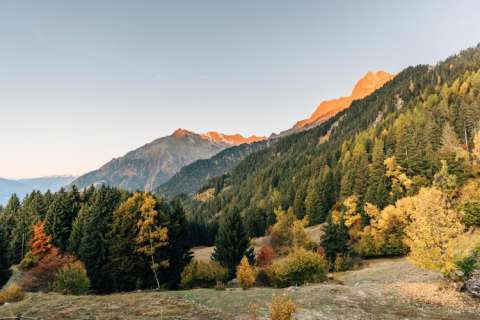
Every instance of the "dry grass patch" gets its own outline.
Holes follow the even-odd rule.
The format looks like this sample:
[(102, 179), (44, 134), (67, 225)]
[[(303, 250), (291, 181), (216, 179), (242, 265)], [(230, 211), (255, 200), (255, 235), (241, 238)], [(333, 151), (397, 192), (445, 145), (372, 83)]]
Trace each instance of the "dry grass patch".
[(400, 292), (404, 296), (423, 303), (446, 306), (462, 310), (476, 310), (480, 311), (480, 303), (466, 294), (458, 291), (444, 283), (408, 282), (410, 283), (402, 282), (391, 285), (391, 286)]
[(18, 302), (23, 300), (25, 296), (25, 294), (21, 287), (15, 284), (11, 284), (0, 292), (0, 305), (2, 305), (6, 303)]

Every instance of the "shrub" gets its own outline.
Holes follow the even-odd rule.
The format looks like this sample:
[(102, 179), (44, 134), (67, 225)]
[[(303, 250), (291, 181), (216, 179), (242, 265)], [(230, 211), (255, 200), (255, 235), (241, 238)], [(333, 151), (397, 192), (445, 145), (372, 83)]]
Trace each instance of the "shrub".
[(259, 307), (258, 305), (253, 303), (249, 305), (249, 319), (252, 320), (257, 320), (259, 316)]
[(479, 246), (473, 250), (471, 254), (457, 261), (456, 264), (459, 270), (463, 273), (463, 278), (468, 279), (476, 269), (480, 268), (480, 246)]
[(274, 258), (275, 258), (276, 254), (272, 246), (270, 245), (265, 245), (261, 247), (256, 256), (256, 262), (257, 266), (262, 267), (267, 267), (271, 265)]
[(254, 285), (255, 281), (255, 272), (248, 260), (247, 257), (244, 256), (241, 261), (240, 265), (237, 268), (236, 276), (239, 283), (241, 287), (245, 290), (250, 288)]
[(471, 201), (467, 201), (462, 204), (460, 208), (460, 209), (463, 214), (463, 222), (464, 222), (466, 226), (480, 226), (480, 202), (478, 201), (473, 200)]
[(15, 284), (12, 284), (0, 291), (0, 305), (9, 302), (9, 303), (13, 302), (17, 302), (23, 300), (25, 296), (24, 292), (20, 286)]
[(349, 255), (343, 255), (337, 254), (334, 265), (334, 270), (338, 272), (348, 270), (352, 268), (354, 264), (353, 258)]
[(208, 262), (199, 261), (194, 260), (190, 264), (186, 266), (181, 276), (181, 287), (185, 289), (197, 287), (210, 288), (214, 287), (217, 282), (223, 282), (227, 280), (228, 273), (227, 269), (212, 261)]
[(282, 287), (293, 285), (300, 285), (309, 282), (320, 282), (326, 280), (327, 267), (324, 259), (316, 253), (308, 251), (304, 249), (296, 249), (294, 252), (287, 256), (285, 260), (274, 264), (269, 268), (274, 282), (277, 286)]
[(271, 272), (270, 271), (269, 273), (270, 269), (261, 268), (257, 270), (256, 274), (255, 285), (258, 286), (270, 286), (273, 284)]
[(52, 287), (53, 291), (64, 294), (79, 295), (87, 293), (89, 288), (90, 284), (85, 267), (81, 262), (77, 261), (77, 262), (63, 266), (57, 273), (54, 281)]
[(62, 255), (57, 248), (54, 247), (38, 261), (38, 263), (25, 274), (21, 283), (22, 288), (28, 291), (48, 291), (50, 288), (52, 283), (55, 279), (56, 274), (63, 266), (74, 263), (76, 261), (74, 257), (69, 255)]
[(269, 307), (270, 311), (270, 315), (269, 320), (288, 320), (293, 319), (293, 316), (297, 308), (294, 302), (289, 298), (285, 296), (273, 296), (271, 303)]
[(20, 264), (20, 268), (23, 270), (29, 270), (38, 264), (39, 260), (40, 260), (40, 256), (31, 252), (28, 252), (22, 260)]
[(226, 284), (224, 282), (218, 281), (217, 282), (214, 288), (216, 289), (214, 290), (221, 291), (225, 291), (226, 289)]

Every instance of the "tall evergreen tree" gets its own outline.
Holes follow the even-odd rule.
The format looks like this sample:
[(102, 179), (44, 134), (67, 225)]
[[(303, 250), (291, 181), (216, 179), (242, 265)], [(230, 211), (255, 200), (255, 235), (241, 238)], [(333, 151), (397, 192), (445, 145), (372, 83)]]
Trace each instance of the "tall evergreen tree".
[(138, 225), (137, 223), (140, 218), (140, 209), (143, 204), (144, 196), (140, 193), (136, 193), (122, 203), (114, 213), (111, 229), (107, 236), (108, 248), (108, 261), (107, 265), (112, 281), (112, 289), (121, 291), (139, 289), (146, 287), (146, 275), (150, 272), (147, 259), (141, 254), (136, 251), (136, 239), (138, 231)]
[(368, 186), (365, 197), (365, 201), (376, 205), (377, 207), (382, 208), (386, 205), (388, 194), (386, 187), (386, 182), (385, 173), (386, 171), (384, 163), (384, 145), (383, 140), (379, 138), (375, 142), (372, 157), (372, 163), (370, 164), (369, 171)]
[(350, 239), (347, 228), (345, 225), (343, 220), (341, 220), (336, 223), (330, 220), (327, 225), (322, 236), (321, 240), (321, 244), (325, 251), (325, 255), (327, 259), (331, 266), (333, 266), (335, 262), (337, 256), (346, 256), (350, 255), (351, 251), (349, 244)]
[(119, 204), (121, 199), (121, 192), (115, 189), (103, 186), (95, 192), (91, 199), (90, 204), (84, 208), (86, 216), (82, 217), (83, 226), (77, 226), (81, 232), (80, 242), (78, 246), (78, 258), (84, 262), (93, 289), (100, 291), (107, 291), (111, 289), (111, 283), (108, 270), (105, 267), (107, 260), (107, 251), (106, 236), (111, 226), (113, 213)]
[(187, 223), (184, 210), (181, 204), (178, 200), (173, 200), (170, 204), (170, 210), (168, 210), (168, 244), (165, 251), (168, 258), (168, 266), (164, 272), (167, 285), (170, 289), (177, 289), (180, 283), (181, 278), (181, 274), (192, 258), (191, 247), (186, 236), (187, 230)]
[(63, 188), (54, 195), (52, 202), (49, 207), (45, 220), (45, 232), (53, 237), (54, 245), (64, 252), (67, 248), (73, 222), (77, 215), (80, 208), (80, 197), (77, 189), (75, 188), (68, 192)]
[(228, 269), (228, 274), (230, 279), (234, 278), (237, 265), (239, 264), (243, 256), (247, 255), (251, 256), (253, 252), (246, 234), (238, 208), (234, 207), (223, 214), (221, 218), (217, 238), (215, 244), (215, 248), (212, 257), (216, 261)]

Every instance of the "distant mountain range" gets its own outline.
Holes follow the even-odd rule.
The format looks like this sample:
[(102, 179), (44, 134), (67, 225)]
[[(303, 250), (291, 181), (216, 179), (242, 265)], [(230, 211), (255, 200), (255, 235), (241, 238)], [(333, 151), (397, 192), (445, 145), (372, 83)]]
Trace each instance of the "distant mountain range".
[[(105, 184), (131, 190), (158, 191), (166, 195), (171, 196), (182, 193), (193, 194), (211, 178), (228, 172), (247, 156), (252, 153), (264, 148), (268, 144), (263, 142), (267, 138), (254, 136), (244, 137), (238, 134), (228, 135), (212, 131), (203, 134), (199, 134), (183, 129), (177, 129), (172, 135), (158, 139), (107, 163), (99, 169), (81, 176), (72, 183), (81, 189), (93, 185)], [(309, 118), (299, 121), (291, 128), (277, 135), (273, 134), (270, 139), (271, 143), (277, 138), (309, 129), (319, 125), (343, 110), (349, 107), (353, 101), (361, 99), (369, 95), (394, 77), (385, 71), (367, 72), (355, 85), (351, 95), (321, 102)]]
[(99, 185), (103, 184), (118, 187), (129, 190), (153, 191), (172, 177), (183, 167), (199, 159), (208, 159), (224, 149), (242, 144), (264, 140), (266, 138), (257, 136), (245, 137), (238, 134), (232, 135), (227, 135), (215, 132), (210, 132), (203, 134), (199, 134), (183, 129), (177, 129), (172, 135), (158, 139), (126, 154), (125, 156), (112, 160), (97, 170), (87, 173), (71, 183), (81, 189), (93, 185)]
[(67, 185), (71, 183), (76, 177), (68, 175), (66, 176), (52, 176), (35, 178), (27, 179), (18, 179), (16, 180), (0, 178), (0, 204), (3, 205), (7, 202), (11, 195), (15, 193), (21, 198), (27, 194), (34, 190), (38, 190), (44, 192), (48, 190), (54, 192)]

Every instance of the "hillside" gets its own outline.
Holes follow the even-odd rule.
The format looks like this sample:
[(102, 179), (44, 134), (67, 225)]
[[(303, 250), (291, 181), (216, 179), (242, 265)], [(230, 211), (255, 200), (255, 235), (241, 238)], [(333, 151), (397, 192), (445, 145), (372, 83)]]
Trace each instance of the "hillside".
[(273, 294), (288, 294), (300, 308), (295, 319), (302, 320), (316, 319), (359, 320), (369, 319), (378, 320), (416, 319), (471, 320), (480, 319), (480, 303), (462, 293), (455, 292), (450, 289), (441, 289), (446, 282), (437, 274), (416, 268), (404, 259), (371, 260), (363, 269), (334, 274), (335, 280), (325, 284), (308, 285), (294, 289), (257, 288), (246, 291), (239, 289), (231, 289), (220, 291), (212, 289), (198, 289), (186, 291), (142, 292), (96, 296), (68, 296), (57, 294), (29, 294), (26, 300), (0, 307), (0, 316), (6, 317), (20, 314), (43, 319), (78, 319), (82, 318), (109, 319), (120, 319), (127, 318), (144, 320), (153, 319), (194, 319), (199, 320), (232, 319), (248, 319), (249, 304), (258, 304), (261, 317), (267, 315), (267, 305)]
[(373, 93), (375, 91), (380, 88), (386, 83), (394, 78), (395, 76), (384, 71), (377, 71), (375, 72), (369, 72), (363, 76), (360, 80), (358, 80), (349, 96), (345, 96), (334, 99), (323, 101), (320, 103), (310, 117), (306, 119), (297, 122), (291, 129), (281, 132), (277, 137), (304, 131), (319, 125), (335, 115), (349, 107), (353, 101), (362, 99)]
[(254, 152), (261, 150), (269, 145), (272, 142), (266, 141), (261, 141), (249, 144), (245, 143), (238, 146), (231, 147), (222, 151), (210, 158), (198, 160), (184, 167), (165, 183), (158, 188), (158, 192), (171, 197), (183, 193), (191, 195), (196, 192), (212, 178), (228, 173), (232, 169), (243, 159), (248, 155)]
[[(414, 188), (430, 184), (434, 175), (440, 168), (440, 159), (434, 155), (441, 151), (441, 156), (449, 160), (449, 166), (461, 182), (470, 174), (454, 152), (472, 145), (475, 126), (480, 119), (479, 89), (480, 47), (476, 46), (449, 58), (435, 66), (421, 65), (405, 69), (379, 89), (365, 98), (353, 101), (351, 106), (313, 129), (282, 138), (268, 148), (249, 155), (232, 170), (229, 179), (210, 201), (197, 204), (193, 211), (207, 220), (232, 207), (238, 207), (253, 226), (266, 226), (273, 214), (273, 209), (279, 206), (284, 208), (293, 207), (298, 217), (309, 216), (310, 221), (317, 223), (324, 221), (333, 205), (338, 201), (355, 194), (360, 201), (368, 201), (381, 207), (392, 203), (404, 194), (392, 195), (392, 182), (386, 175), (386, 169), (383, 160), (393, 156), (408, 177), (416, 182)], [(452, 136), (457, 145), (452, 147), (445, 145), (442, 150), (442, 135)], [(374, 144), (378, 144), (377, 153), (378, 170), (373, 172)]]
[(199, 159), (206, 159), (229, 147), (242, 143), (264, 139), (256, 136), (245, 138), (239, 135), (225, 135), (214, 132), (202, 135), (178, 128), (172, 135), (158, 139), (109, 162), (99, 169), (86, 174), (75, 180), (72, 184), (82, 189), (91, 185), (99, 185), (103, 184), (123, 188), (127, 190), (139, 190), (152, 191), (170, 178), (183, 167)]

